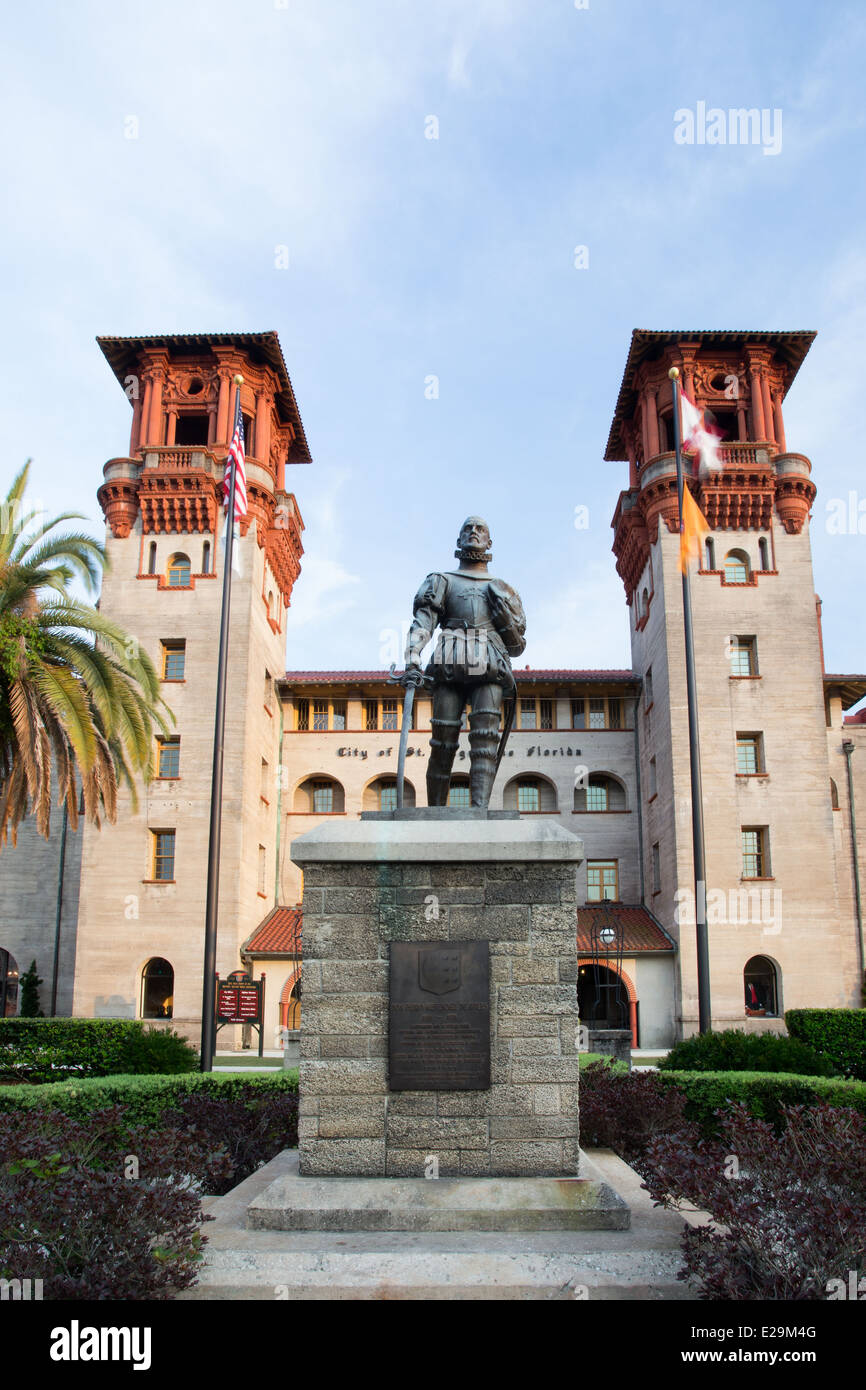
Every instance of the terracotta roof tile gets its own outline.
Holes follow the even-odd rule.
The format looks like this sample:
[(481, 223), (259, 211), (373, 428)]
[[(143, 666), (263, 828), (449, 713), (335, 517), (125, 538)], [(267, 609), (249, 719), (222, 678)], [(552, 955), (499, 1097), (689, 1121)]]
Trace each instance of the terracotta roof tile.
[[(673, 952), (676, 944), (649, 910), (639, 905), (612, 904), (607, 908), (597, 904), (579, 908), (577, 912), (577, 948), (580, 955), (589, 955), (592, 951), (592, 938), (591, 931), (593, 920), (607, 920), (611, 918), (625, 930), (623, 952), (660, 951)], [(302, 910), (291, 907), (277, 907), (270, 912), (249, 937), (243, 948), (245, 954), (254, 956), (267, 955), (292, 956), (301, 952)]]
[(243, 947), (244, 953), (252, 955), (275, 954), (290, 956), (300, 953), (301, 945), (300, 937), (302, 920), (302, 913), (298, 908), (277, 907), (272, 910), (252, 933)]
[(601, 926), (605, 920), (611, 920), (623, 929), (624, 937), (623, 950), (626, 954), (645, 951), (675, 951), (675, 943), (650, 911), (644, 906), (612, 903), (608, 907), (598, 904), (579, 908), (577, 913), (578, 921), (577, 939), (578, 953), (585, 956), (593, 953), (592, 928), (594, 923)]

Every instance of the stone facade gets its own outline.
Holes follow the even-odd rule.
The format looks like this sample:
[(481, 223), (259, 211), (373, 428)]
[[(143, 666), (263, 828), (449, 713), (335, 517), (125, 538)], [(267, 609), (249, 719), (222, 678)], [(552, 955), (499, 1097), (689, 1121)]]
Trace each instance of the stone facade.
[[(301, 1039), (299, 1141), (301, 1174), (422, 1176), (433, 1158), (441, 1175), (575, 1176), (578, 1162), (578, 1085), (575, 908), (575, 869), (583, 853), (580, 839), (558, 828), (511, 820), (497, 823), (496, 859), (491, 859), (489, 822), (458, 821), (446, 827), (441, 821), (410, 826), (423, 845), (398, 835), (408, 823), (364, 821), (341, 829), (327, 827), (296, 840), (291, 854), (305, 869), (304, 961)], [(389, 952), (392, 941), (487, 940), (490, 948), (491, 1087), (484, 1091), (388, 1091)]]

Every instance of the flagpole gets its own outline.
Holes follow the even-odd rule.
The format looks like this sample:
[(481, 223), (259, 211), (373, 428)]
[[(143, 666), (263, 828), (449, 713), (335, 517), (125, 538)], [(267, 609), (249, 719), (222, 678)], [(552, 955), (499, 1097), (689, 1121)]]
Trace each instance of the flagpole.
[[(683, 602), (691, 787), (693, 855), (694, 860), (699, 1032), (705, 1033), (711, 1030), (711, 1004), (708, 936), (706, 909), (706, 874), (699, 733), (689, 566), (687, 562), (681, 565)], [(672, 366), (668, 374), (672, 384), (673, 400), (673, 423), (675, 447), (680, 538), (682, 544), (684, 479), (682, 463), (678, 369)]]
[[(207, 880), (200, 1066), (202, 1072), (212, 1071), (215, 1048), (216, 1019), (216, 960), (223, 777), (227, 663), (231, 596), (233, 545), (237, 461), (234, 450), (230, 450), (231, 458), (227, 508), (225, 522), (226, 529), (214, 731)], [(233, 379), (236, 388), (234, 412), (230, 418), (236, 420), (243, 376), (236, 374)]]

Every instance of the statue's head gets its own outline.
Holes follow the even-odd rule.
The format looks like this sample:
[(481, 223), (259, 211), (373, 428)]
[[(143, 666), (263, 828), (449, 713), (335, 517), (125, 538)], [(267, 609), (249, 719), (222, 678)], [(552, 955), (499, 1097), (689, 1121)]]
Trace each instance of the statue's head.
[(493, 558), (489, 549), (491, 542), (490, 532), (486, 522), (478, 516), (470, 516), (464, 522), (458, 538), (455, 558), (468, 563), (487, 563)]

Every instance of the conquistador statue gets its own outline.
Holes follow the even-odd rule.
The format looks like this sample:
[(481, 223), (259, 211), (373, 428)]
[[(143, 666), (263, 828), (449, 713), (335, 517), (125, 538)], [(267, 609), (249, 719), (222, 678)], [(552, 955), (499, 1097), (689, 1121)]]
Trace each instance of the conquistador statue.
[[(469, 703), (470, 780), (471, 806), (487, 808), (497, 768), (513, 721), (515, 685), (509, 658), (519, 656), (525, 649), (525, 617), (520, 597), (510, 585), (488, 573), (487, 563), (491, 560), (489, 528), (481, 518), (472, 516), (462, 524), (455, 556), (460, 562), (457, 570), (430, 573), (415, 596), (413, 621), (407, 640), (405, 682), (431, 684), (433, 692), (432, 734), (427, 779), (427, 796), (430, 807), (447, 805), (450, 778), (465, 706)], [(420, 657), (438, 626), (440, 630), (432, 658), (422, 677)], [(508, 711), (501, 739), (499, 729), (503, 702), (508, 696)]]

